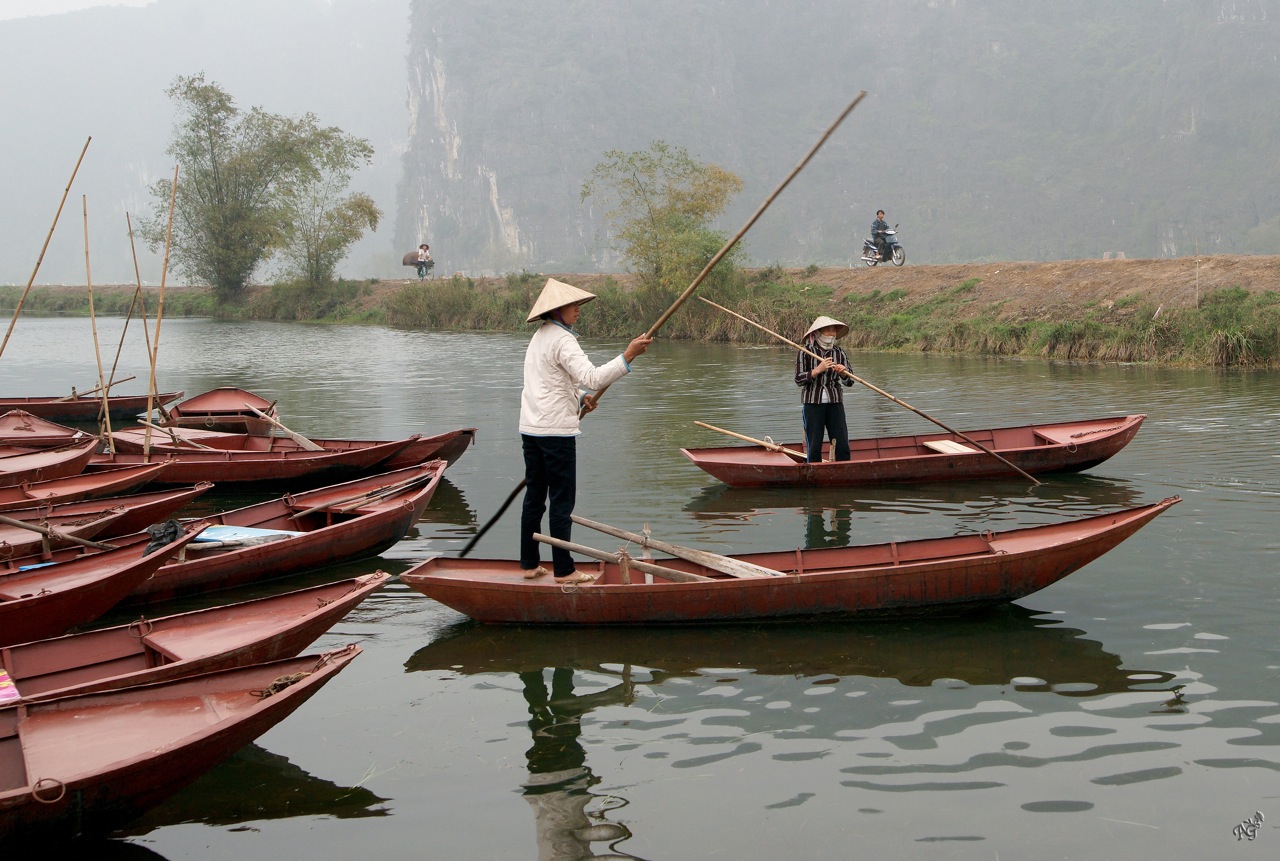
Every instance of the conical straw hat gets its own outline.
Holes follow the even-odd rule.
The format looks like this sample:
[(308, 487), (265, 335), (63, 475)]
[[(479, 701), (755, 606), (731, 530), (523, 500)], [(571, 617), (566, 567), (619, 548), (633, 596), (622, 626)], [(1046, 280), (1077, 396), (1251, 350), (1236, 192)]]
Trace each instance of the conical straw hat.
[(549, 278), (528, 317), (526, 322), (533, 322), (548, 312), (573, 304), (582, 304), (596, 298), (594, 294), (568, 284)]
[(836, 338), (842, 338), (850, 332), (850, 327), (846, 324), (827, 316), (818, 316), (803, 337), (807, 338), (819, 330), (831, 326), (835, 326), (840, 327)]

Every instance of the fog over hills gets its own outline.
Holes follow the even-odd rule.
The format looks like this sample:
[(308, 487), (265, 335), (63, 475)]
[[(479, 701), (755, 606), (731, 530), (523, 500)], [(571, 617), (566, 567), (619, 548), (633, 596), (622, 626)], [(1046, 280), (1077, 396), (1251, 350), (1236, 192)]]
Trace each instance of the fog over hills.
[[(294, 115), (307, 112), (373, 142), (376, 162), (355, 179), (384, 209), (384, 224), (356, 247), (342, 271), (352, 277), (399, 276), (399, 254), (425, 239), (444, 272), (616, 270), (596, 202), (579, 200), (580, 185), (607, 149), (635, 150), (659, 138), (741, 174), (746, 184), (720, 226), (735, 231), (859, 89), (869, 97), (745, 239), (753, 263), (848, 265), (877, 207), (901, 224), (909, 262), (1060, 259), (1116, 252), (1145, 257), (1214, 253), (1280, 253), (1280, 30), (1280, 0), (1132, 0), (1123, 4), (1093, 0), (1027, 5), (1005, 0), (788, 0), (653, 0), (640, 4), (553, 0), (528, 5), (500, 0), (161, 0), (141, 9), (110, 8), (0, 23), (0, 105), (13, 124), (1, 150), (0, 282), (25, 283), (84, 138), (95, 136), (38, 281), (80, 283), (85, 276), (80, 194), (88, 195), (94, 282), (133, 280), (123, 215), (149, 209), (146, 185), (173, 170), (167, 147), (174, 113), (164, 91), (176, 75), (203, 71), (247, 107)], [(144, 280), (156, 280), (160, 263), (144, 261)]]

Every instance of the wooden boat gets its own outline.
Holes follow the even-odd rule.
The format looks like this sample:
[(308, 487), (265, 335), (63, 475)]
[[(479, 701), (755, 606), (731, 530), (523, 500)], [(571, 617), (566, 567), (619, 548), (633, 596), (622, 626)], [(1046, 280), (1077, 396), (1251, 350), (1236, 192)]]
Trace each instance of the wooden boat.
[(84, 431), (41, 418), (23, 410), (11, 410), (0, 415), (0, 444), (40, 449), (60, 446), (84, 440), (92, 435)]
[(317, 452), (298, 450), (261, 451), (168, 449), (163, 451), (155, 449), (149, 454), (133, 453), (95, 454), (85, 469), (90, 472), (105, 468), (128, 465), (132, 466), (172, 459), (174, 463), (153, 482), (160, 484), (193, 484), (203, 481), (213, 481), (221, 486), (256, 487), (313, 485), (368, 474), (415, 441), (412, 437), (371, 446), (341, 450), (325, 450)]
[[(110, 512), (114, 513), (113, 518), (91, 536), (82, 537), (110, 538), (144, 530), (150, 525), (164, 521), (214, 486), (210, 481), (189, 487), (60, 503), (41, 503), (28, 508), (0, 511), (0, 516), (31, 523), (42, 523), (46, 520), (88, 518)], [(0, 525), (0, 530), (13, 529)]]
[[(152, 442), (165, 448), (183, 450), (196, 447), (190, 443), (222, 449), (284, 450), (302, 447), (302, 443), (291, 437), (280, 422), (274, 402), (246, 390), (235, 387), (222, 387), (192, 397), (162, 412), (161, 425), (172, 429), (168, 437), (153, 435)], [(437, 458), (453, 464), (474, 441), (476, 428), (465, 428), (437, 435), (422, 437), (395, 456), (381, 464), (382, 469), (397, 469)], [(384, 441), (327, 439), (308, 440), (326, 449), (379, 444)], [(140, 451), (141, 436), (136, 428), (121, 432), (121, 450)], [(237, 439), (237, 434), (255, 438), (249, 440)]]
[(32, 507), (40, 504), (69, 502), (125, 494), (144, 486), (168, 467), (168, 460), (157, 463), (131, 467), (119, 467), (89, 474), (80, 474), (46, 481), (30, 482), (0, 488), (0, 514), (15, 509)]
[(153, 619), (142, 618), (130, 624), (0, 648), (0, 662), (14, 686), (13, 694), (27, 701), (124, 688), (296, 656), (391, 577), (380, 571), (368, 575), (249, 601)]
[(29, 557), (0, 560), (0, 646), (62, 635), (73, 627), (96, 619), (116, 604), (190, 542), (203, 529), (203, 524), (193, 524), (175, 541), (145, 554), (151, 537), (144, 533), (119, 542), (117, 549), (91, 553), (82, 548), (75, 548)]
[(41, 450), (13, 447), (0, 450), (0, 488), (76, 475), (82, 472), (93, 458), (98, 441), (95, 436), (82, 441), (59, 447)]
[(517, 561), (446, 558), (431, 558), (399, 576), (414, 589), (481, 622), (524, 624), (689, 624), (806, 619), (861, 619), (909, 615), (953, 615), (1015, 600), (1045, 588), (1115, 547), (1180, 499), (1173, 496), (1159, 503), (1061, 523), (1005, 531), (883, 544), (734, 556), (728, 559), (771, 569), (783, 575), (739, 579), (682, 559), (660, 560), (656, 563), (675, 572), (707, 578), (686, 582), (655, 580), (638, 573), (632, 561), (628, 584), (618, 564), (579, 565), (579, 570), (600, 574), (595, 583), (562, 587), (549, 576), (526, 581)]
[(353, 644), (340, 651), (266, 663), (116, 691), (73, 696), (0, 709), (0, 840), (39, 845), (108, 833), (179, 790), (292, 713), (354, 659), (361, 649)]
[(202, 429), (215, 431), (269, 435), (273, 428), (270, 420), (259, 415), (258, 411), (272, 418), (278, 418), (276, 403), (241, 388), (228, 386), (216, 388), (179, 402), (161, 411), (161, 424), (165, 426)]
[[(181, 457), (200, 448), (237, 452), (277, 452), (305, 450), (299, 442), (287, 436), (261, 435), (249, 433), (231, 433), (192, 428), (167, 428), (163, 431), (151, 430), (151, 450), (156, 453), (166, 453)], [(402, 449), (377, 465), (384, 470), (397, 469), (439, 458), (452, 465), (474, 441), (476, 428), (465, 428), (429, 437), (414, 435)], [(311, 442), (327, 451), (347, 451), (385, 445), (388, 441), (323, 438), (312, 438)], [(118, 452), (139, 453), (144, 447), (145, 428), (129, 428), (114, 432), (112, 436)]]
[[(97, 420), (102, 406), (102, 398), (98, 395), (79, 395), (66, 397), (0, 397), (0, 412), (23, 410), (33, 415), (56, 422), (93, 422)], [(145, 395), (111, 395), (108, 399), (110, 415), (113, 419), (131, 417), (146, 411), (149, 397)], [(168, 404), (181, 398), (184, 391), (157, 394), (151, 400), (153, 406)]]
[(284, 497), (203, 518), (208, 525), (205, 536), (134, 589), (123, 603), (132, 604), (165, 600), (184, 595), (217, 591), (376, 555), (402, 539), (427, 506), (446, 468), (442, 460)]
[[(734, 446), (680, 449), (690, 461), (724, 483), (738, 487), (851, 486), (892, 482), (919, 482), (1017, 477), (1017, 471), (951, 433), (928, 434), (850, 440), (851, 461), (806, 464), (793, 456), (761, 446)], [(1137, 415), (970, 431), (965, 434), (1029, 474), (1079, 471), (1095, 466), (1119, 452), (1137, 433), (1146, 415)], [(804, 443), (781, 444), (803, 458)], [(829, 445), (824, 448), (824, 457), (830, 456)]]

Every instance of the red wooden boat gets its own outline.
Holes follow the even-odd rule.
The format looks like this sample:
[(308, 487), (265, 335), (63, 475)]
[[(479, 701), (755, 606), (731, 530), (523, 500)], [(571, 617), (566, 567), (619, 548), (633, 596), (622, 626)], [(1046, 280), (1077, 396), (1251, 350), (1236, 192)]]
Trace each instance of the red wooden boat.
[(173, 464), (153, 482), (159, 484), (193, 484), (203, 481), (213, 481), (221, 486), (258, 487), (285, 485), (292, 487), (366, 475), (415, 441), (413, 437), (370, 446), (340, 450), (306, 451), (297, 449), (272, 451), (165, 449), (154, 448), (150, 454), (122, 453), (94, 455), (85, 470), (90, 472), (109, 467), (152, 463), (172, 458)]
[(151, 537), (144, 533), (119, 542), (117, 549), (91, 553), (75, 548), (38, 556), (0, 560), (0, 646), (62, 635), (71, 628), (99, 617), (155, 572), (197, 535), (204, 524), (195, 524), (187, 527), (180, 539), (143, 555)]
[(275, 403), (246, 390), (229, 386), (214, 389), (184, 400), (161, 411), (161, 423), (166, 426), (192, 428), (238, 433), (254, 433), (260, 435), (269, 435), (274, 427), (270, 421), (261, 417), (254, 409), (272, 418), (279, 419)]
[(442, 460), (284, 497), (201, 519), (209, 525), (203, 540), (195, 542), (133, 591), (124, 601), (128, 604), (165, 600), (184, 595), (217, 591), (376, 555), (402, 539), (421, 516), (440, 482), (446, 466)]
[(600, 574), (594, 584), (560, 585), (549, 576), (527, 581), (516, 561), (434, 557), (399, 576), (404, 583), (439, 602), (482, 622), (524, 624), (688, 624), (838, 618), (860, 619), (908, 615), (953, 615), (1018, 599), (1046, 587), (1107, 552), (1180, 500), (1174, 496), (1159, 503), (1055, 524), (1013, 530), (874, 545), (741, 555), (729, 558), (775, 570), (783, 575), (739, 579), (681, 559), (659, 560), (660, 566), (706, 577), (689, 583), (650, 579), (631, 568), (629, 585), (616, 563), (579, 564), (579, 570)]
[(124, 688), (296, 656), (369, 595), (384, 585), (391, 575), (380, 572), (269, 597), (154, 619), (143, 618), (126, 625), (16, 645), (0, 650), (0, 664), (7, 670), (15, 696), (28, 701)]
[[(110, 497), (59, 503), (42, 503), (28, 508), (7, 510), (0, 513), (4, 517), (31, 523), (39, 523), (48, 519), (62, 519), (87, 518), (109, 512), (115, 513), (113, 518), (92, 536), (83, 537), (110, 538), (144, 530), (151, 525), (166, 520), (189, 503), (213, 487), (213, 483), (205, 482), (191, 487), (138, 493), (126, 496)], [(0, 526), (0, 530), (14, 528)]]
[[(260, 435), (249, 433), (231, 433), (192, 428), (167, 428), (163, 431), (151, 430), (151, 451), (158, 453), (169, 453), (181, 457), (202, 447), (224, 451), (247, 452), (276, 452), (304, 450), (300, 443), (287, 436)], [(441, 459), (452, 465), (474, 441), (476, 428), (465, 428), (429, 437), (414, 436), (400, 451), (378, 464), (379, 469), (387, 470), (402, 468), (434, 459)], [(143, 451), (145, 428), (129, 428), (112, 433), (117, 452), (137, 453)], [(383, 445), (388, 441), (321, 438), (313, 438), (309, 440), (327, 451), (345, 451)]]
[(0, 415), (0, 443), (37, 449), (60, 446), (85, 439), (92, 435), (84, 431), (41, 418), (23, 410), (11, 410)]
[(167, 460), (158, 463), (132, 467), (121, 467), (88, 474), (82, 474), (44, 481), (24, 483), (0, 488), (0, 513), (47, 503), (71, 502), (128, 493), (142, 487), (168, 467)]
[(92, 460), (98, 441), (95, 436), (82, 441), (59, 447), (41, 450), (12, 447), (0, 450), (0, 487), (19, 485), (29, 482), (36, 482), (76, 475), (85, 470), (88, 463)]
[[(690, 461), (724, 483), (739, 487), (849, 486), (895, 482), (918, 482), (1018, 477), (1018, 472), (952, 433), (935, 433), (919, 435), (850, 440), (851, 461), (807, 464), (790, 455), (760, 446), (735, 446), (680, 449)], [(970, 431), (965, 434), (1029, 474), (1080, 471), (1095, 466), (1119, 452), (1136, 434), (1146, 415), (1136, 415)], [(782, 444), (803, 457), (803, 443)], [(829, 443), (824, 449), (824, 457), (830, 456)]]
[[(95, 395), (68, 397), (0, 397), (0, 412), (23, 410), (33, 415), (56, 422), (95, 422), (102, 407), (102, 397)], [(111, 418), (128, 418), (147, 411), (148, 395), (111, 395), (108, 399)], [(181, 398), (184, 392), (160, 393), (152, 398), (152, 406), (168, 404)]]
[(353, 644), (340, 651), (266, 663), (116, 691), (73, 696), (0, 709), (0, 842), (13, 840), (36, 846), (110, 832), (168, 797), (280, 722), (350, 663), (361, 650)]

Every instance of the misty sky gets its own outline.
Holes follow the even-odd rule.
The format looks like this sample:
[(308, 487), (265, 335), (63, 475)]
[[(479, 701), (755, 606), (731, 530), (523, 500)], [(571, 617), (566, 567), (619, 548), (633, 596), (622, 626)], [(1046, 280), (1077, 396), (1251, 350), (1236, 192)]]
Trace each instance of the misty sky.
[(96, 6), (131, 6), (135, 7), (148, 5), (155, 0), (0, 0), (0, 20), (65, 13)]

